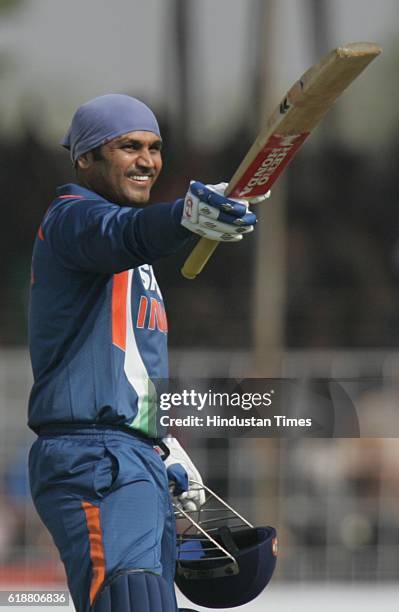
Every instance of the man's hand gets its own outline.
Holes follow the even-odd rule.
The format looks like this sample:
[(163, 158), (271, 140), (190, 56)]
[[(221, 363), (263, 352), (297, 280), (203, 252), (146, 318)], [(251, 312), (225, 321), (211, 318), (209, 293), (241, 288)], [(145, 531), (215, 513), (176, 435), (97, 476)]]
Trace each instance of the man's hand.
[(221, 183), (217, 185), (205, 185), (197, 181), (192, 181), (185, 198), (183, 214), (181, 224), (193, 232), (214, 241), (231, 242), (236, 242), (242, 239), (243, 234), (252, 232), (256, 223), (256, 215), (249, 211), (247, 202), (232, 199), (222, 195), (228, 183)]
[[(200, 474), (188, 455), (175, 438), (168, 437), (163, 439), (163, 441), (169, 449), (170, 453), (165, 462), (169, 481), (172, 483), (171, 493), (183, 510), (187, 512), (198, 510), (201, 505), (205, 502), (205, 493), (202, 487), (202, 479)], [(199, 485), (188, 482), (195, 480)]]

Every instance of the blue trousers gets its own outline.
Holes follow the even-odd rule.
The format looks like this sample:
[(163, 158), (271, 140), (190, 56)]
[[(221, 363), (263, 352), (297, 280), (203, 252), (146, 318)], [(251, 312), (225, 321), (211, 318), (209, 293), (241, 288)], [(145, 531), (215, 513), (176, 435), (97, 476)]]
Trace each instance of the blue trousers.
[(132, 569), (145, 569), (164, 576), (174, 593), (175, 551), (175, 521), (170, 499), (166, 472), (162, 459), (154, 449), (151, 442), (121, 431), (98, 427), (47, 433), (39, 436), (31, 448), (29, 460), (30, 481), (33, 500), (38, 513), (51, 534), (65, 567), (69, 588), (77, 612), (88, 612), (104, 581), (116, 572)]

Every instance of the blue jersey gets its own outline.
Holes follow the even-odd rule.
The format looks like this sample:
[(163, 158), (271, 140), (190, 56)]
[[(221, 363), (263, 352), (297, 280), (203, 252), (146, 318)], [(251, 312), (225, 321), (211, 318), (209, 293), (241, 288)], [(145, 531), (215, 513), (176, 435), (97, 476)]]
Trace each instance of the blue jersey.
[(29, 339), (34, 381), (29, 403), (29, 426), (37, 432), (41, 426), (63, 423), (70, 424), (103, 424), (125, 426), (156, 437), (154, 380), (168, 377), (167, 348), (167, 321), (162, 296), (151, 266), (152, 261), (177, 251), (189, 238), (190, 233), (180, 225), (183, 199), (171, 204), (157, 204), (142, 208), (123, 207), (110, 202), (93, 192), (74, 184), (69, 184), (57, 189), (57, 196), (46, 213), (34, 244), (29, 319)]

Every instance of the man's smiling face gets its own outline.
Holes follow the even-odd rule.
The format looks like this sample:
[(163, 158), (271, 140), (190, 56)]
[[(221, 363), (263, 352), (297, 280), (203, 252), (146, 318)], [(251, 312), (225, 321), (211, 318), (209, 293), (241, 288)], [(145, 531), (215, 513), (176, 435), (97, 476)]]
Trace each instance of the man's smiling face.
[(122, 205), (129, 206), (142, 205), (148, 202), (151, 189), (158, 177), (162, 168), (162, 158), (161, 154), (162, 142), (159, 136), (154, 133), (146, 131), (133, 131), (118, 137), (103, 145), (98, 149), (82, 155), (77, 161), (78, 175), (82, 185), (101, 195), (110, 201)]

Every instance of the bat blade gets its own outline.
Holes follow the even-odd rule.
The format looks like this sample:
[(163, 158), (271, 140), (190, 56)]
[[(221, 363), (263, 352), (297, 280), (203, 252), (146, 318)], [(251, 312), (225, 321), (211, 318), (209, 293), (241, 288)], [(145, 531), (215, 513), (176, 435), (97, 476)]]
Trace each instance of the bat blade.
[[(294, 156), (312, 131), (327, 113), (337, 99), (368, 65), (374, 59), (382, 52), (381, 47), (374, 43), (361, 42), (347, 44), (334, 50), (304, 73), (299, 80), (295, 82), (266, 122), (255, 141), (234, 174), (227, 187), (225, 194), (232, 197), (247, 200), (266, 193), (271, 187)], [(181, 271), (185, 278), (193, 279), (200, 273), (219, 243), (202, 237), (187, 259)]]

